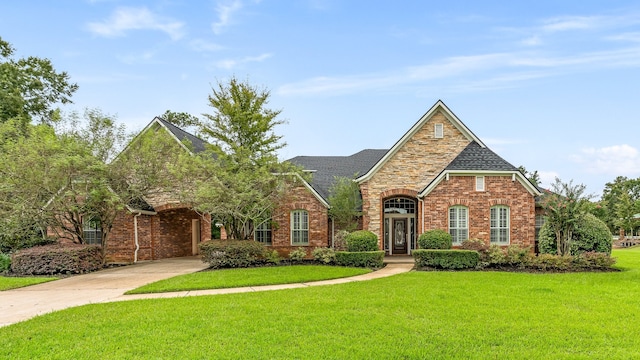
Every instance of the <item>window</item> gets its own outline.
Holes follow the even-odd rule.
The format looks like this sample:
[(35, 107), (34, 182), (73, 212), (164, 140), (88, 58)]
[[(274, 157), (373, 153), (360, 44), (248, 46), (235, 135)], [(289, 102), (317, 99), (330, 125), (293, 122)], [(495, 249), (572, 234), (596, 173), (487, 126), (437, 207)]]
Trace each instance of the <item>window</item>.
[(416, 211), (416, 201), (409, 198), (405, 198), (399, 197), (397, 198), (389, 199), (384, 202), (384, 212), (387, 214), (414, 214)]
[(485, 187), (484, 176), (476, 176), (476, 191), (485, 191)]
[(308, 214), (307, 210), (295, 210), (291, 212), (291, 241), (292, 245), (308, 245), (309, 241), (308, 236), (309, 231)]
[(102, 236), (100, 220), (96, 218), (90, 218), (86, 219), (83, 219), (83, 239), (86, 245), (87, 244), (102, 245)]
[(542, 226), (544, 225), (545, 219), (544, 215), (538, 214), (536, 214), (535, 217), (535, 238), (538, 239), (539, 239), (539, 233)]
[(435, 128), (434, 133), (435, 131), (434, 137), (437, 138), (443, 138), (444, 136), (443, 124), (439, 123), (440, 124), (435, 124)]
[(490, 242), (493, 244), (509, 244), (509, 234), (510, 230), (509, 217), (509, 208), (506, 206), (495, 206), (490, 209)]
[(256, 226), (254, 230), (254, 240), (261, 243), (265, 245), (272, 245), (271, 221), (272, 220), (267, 219)]
[(451, 235), (453, 244), (460, 245), (464, 240), (468, 239), (468, 209), (463, 206), (456, 206), (449, 208), (449, 232)]

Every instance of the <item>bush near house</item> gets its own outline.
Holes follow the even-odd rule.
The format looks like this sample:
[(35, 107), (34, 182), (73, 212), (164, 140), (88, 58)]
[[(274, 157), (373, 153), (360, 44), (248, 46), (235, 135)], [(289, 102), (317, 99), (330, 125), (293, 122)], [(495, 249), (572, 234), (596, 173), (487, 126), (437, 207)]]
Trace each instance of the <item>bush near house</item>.
[(305, 248), (301, 247), (299, 247), (292, 250), (289, 253), (289, 257), (291, 261), (295, 263), (299, 263), (303, 261), (307, 255)]
[[(587, 213), (576, 222), (575, 229), (572, 236), (572, 242), (570, 250), (572, 256), (585, 252), (598, 252), (610, 254), (612, 247), (612, 235), (606, 224), (595, 216), (591, 214)], [(557, 248), (555, 234), (546, 222), (540, 230), (539, 237), (539, 249), (541, 253), (550, 254), (557, 254)]]
[(370, 231), (366, 230), (359, 230), (348, 234), (345, 238), (346, 245), (347, 251), (352, 252), (362, 252), (375, 251), (379, 250), (378, 245), (378, 239), (377, 235)]
[(323, 264), (330, 264), (335, 263), (336, 259), (336, 254), (334, 249), (325, 247), (318, 247), (313, 250), (312, 255), (315, 261), (316, 261)]
[(434, 230), (429, 230), (421, 234), (418, 239), (418, 243), (421, 249), (452, 249), (452, 238), (450, 234), (446, 231), (439, 229), (432, 229)]
[(12, 272), (18, 275), (44, 275), (67, 274), (76, 274), (85, 273), (97, 270), (103, 267), (104, 261), (101, 247), (94, 245), (68, 244), (66, 245), (53, 245), (39, 246), (27, 249), (20, 250), (13, 254), (12, 259), (11, 268)]
[(234, 268), (249, 267), (263, 264), (269, 256), (266, 251), (265, 247), (261, 243), (251, 240), (211, 240), (201, 243), (199, 246), (203, 262), (209, 263), (210, 268)]
[(3, 272), (5, 272), (9, 270), (11, 265), (11, 256), (7, 254), (1, 253), (0, 254), (0, 273)]
[(453, 250), (431, 249), (417, 249), (412, 252), (416, 265), (420, 269), (428, 268), (447, 269), (471, 269), (477, 267), (479, 260), (479, 253), (474, 250)]
[(371, 251), (351, 252), (347, 252), (339, 251), (335, 253), (336, 260), (336, 264), (341, 266), (354, 267), (363, 267), (375, 269), (382, 268), (384, 260), (384, 251)]

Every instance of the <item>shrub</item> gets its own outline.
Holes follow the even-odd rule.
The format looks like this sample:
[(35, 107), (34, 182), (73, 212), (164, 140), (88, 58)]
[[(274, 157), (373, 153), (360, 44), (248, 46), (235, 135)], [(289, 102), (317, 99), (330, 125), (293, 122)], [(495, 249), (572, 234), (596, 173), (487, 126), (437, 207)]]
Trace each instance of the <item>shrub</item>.
[(248, 267), (263, 264), (269, 255), (264, 246), (258, 242), (250, 240), (212, 240), (201, 243), (199, 246), (203, 262), (209, 263), (210, 268), (229, 268)]
[[(585, 214), (585, 216), (577, 221), (574, 232), (572, 236), (571, 255), (576, 255), (585, 252), (598, 252), (610, 254), (612, 246), (612, 235), (605, 223), (592, 214)], [(557, 250), (555, 235), (546, 222), (540, 230), (539, 237), (539, 253), (556, 254)]]
[(538, 256), (530, 258), (528, 264), (527, 263), (528, 268), (535, 270), (548, 271), (565, 271), (570, 269), (573, 259), (571, 256), (561, 256), (553, 254), (539, 254)]
[(575, 270), (600, 270), (609, 269), (616, 263), (616, 259), (611, 257), (610, 255), (604, 252), (584, 252), (577, 255), (573, 256), (572, 264)]
[(313, 250), (312, 254), (315, 260), (321, 263), (326, 264), (330, 264), (334, 263), (336, 259), (336, 255), (334, 250), (330, 248), (322, 247), (318, 247)]
[(51, 245), (41, 246), (20, 250), (13, 254), (11, 266), (11, 270), (18, 275), (44, 275), (67, 274), (75, 274), (91, 272), (102, 268), (104, 261), (101, 247), (92, 245), (69, 244), (71, 245)]
[(291, 251), (290, 250), (289, 257), (290, 259), (295, 262), (301, 262), (307, 255), (305, 248), (299, 247), (295, 249)]
[(525, 267), (530, 257), (534, 256), (533, 255), (530, 247), (521, 247), (517, 245), (511, 245), (506, 248), (505, 259), (506, 263), (512, 266), (521, 267)]
[(281, 258), (279, 254), (276, 250), (269, 251), (265, 250), (265, 258), (268, 263), (273, 263), (271, 264), (279, 265), (281, 260)]
[(354, 252), (360, 252), (375, 251), (379, 250), (378, 245), (378, 239), (376, 235), (372, 232), (367, 230), (359, 230), (351, 233), (346, 236), (345, 239), (347, 251)]
[(349, 232), (345, 230), (340, 230), (336, 232), (333, 245), (334, 250), (339, 251), (346, 251), (347, 249), (345, 238), (349, 235)]
[(424, 232), (420, 235), (418, 241), (421, 249), (451, 249), (452, 245), (452, 239), (451, 235), (447, 232), (443, 230), (439, 229), (435, 229)]
[(505, 252), (499, 245), (490, 245), (489, 249), (487, 254), (488, 266), (501, 266), (507, 264), (507, 257)]
[(355, 252), (344, 252), (340, 251), (335, 253), (336, 257), (336, 264), (341, 266), (356, 267), (362, 267), (371, 268), (375, 269), (383, 267), (384, 255), (384, 251), (377, 251)]
[(21, 249), (31, 248), (37, 246), (52, 245), (58, 242), (53, 238), (47, 237), (43, 238), (40, 234), (37, 233), (29, 236), (19, 237), (13, 237), (0, 234), (0, 252), (7, 253), (11, 253)]
[(420, 249), (412, 251), (417, 267), (421, 268), (460, 269), (467, 269), (474, 268), (478, 265), (479, 259), (479, 253), (474, 250), (453, 250), (431, 249)]
[(5, 272), (9, 270), (11, 266), (11, 256), (7, 254), (1, 253), (0, 254), (0, 272)]
[(460, 248), (462, 250), (473, 250), (478, 252), (480, 257), (480, 262), (486, 262), (488, 259), (489, 245), (486, 244), (484, 240), (480, 239), (467, 239), (462, 241)]

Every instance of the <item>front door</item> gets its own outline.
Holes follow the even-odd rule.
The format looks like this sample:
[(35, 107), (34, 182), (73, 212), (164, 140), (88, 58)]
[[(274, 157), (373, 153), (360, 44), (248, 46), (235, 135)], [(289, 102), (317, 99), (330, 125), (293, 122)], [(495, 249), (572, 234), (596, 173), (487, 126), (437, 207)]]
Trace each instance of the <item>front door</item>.
[(405, 218), (403, 219), (393, 219), (393, 254), (407, 254), (407, 219)]

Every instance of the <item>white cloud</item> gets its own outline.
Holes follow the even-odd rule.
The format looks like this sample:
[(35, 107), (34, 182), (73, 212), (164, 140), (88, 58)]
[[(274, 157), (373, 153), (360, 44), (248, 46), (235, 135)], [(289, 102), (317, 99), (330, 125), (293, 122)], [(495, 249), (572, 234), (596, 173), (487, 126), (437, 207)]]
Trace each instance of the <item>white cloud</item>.
[(216, 10), (218, 17), (217, 21), (212, 24), (212, 28), (213, 32), (217, 35), (223, 32), (225, 28), (229, 26), (233, 22), (232, 17), (236, 12), (243, 8), (243, 3), (239, 0), (235, 0), (231, 1), (227, 1), (223, 3), (218, 3)]
[(224, 59), (216, 62), (215, 65), (216, 67), (229, 70), (237, 67), (244, 64), (254, 62), (261, 62), (266, 60), (272, 57), (272, 53), (266, 53), (256, 56), (250, 56), (239, 59)]
[(551, 184), (555, 183), (555, 178), (559, 178), (559, 174), (557, 172), (553, 171), (538, 171), (538, 173), (540, 180), (538, 185), (543, 188), (547, 189), (551, 189)]
[(605, 174), (617, 176), (620, 175), (636, 175), (640, 174), (640, 151), (632, 146), (624, 144), (598, 148), (588, 148), (582, 149), (580, 154), (574, 155), (571, 158), (573, 161), (583, 165), (586, 171), (593, 174)]
[(565, 16), (563, 17), (557, 17), (548, 19), (544, 21), (540, 29), (545, 32), (552, 33), (563, 31), (578, 30), (582, 30), (594, 28), (604, 25), (602, 24), (607, 22), (608, 18), (604, 17), (590, 16)]
[(183, 29), (184, 23), (159, 16), (146, 8), (138, 8), (122, 7), (115, 10), (109, 19), (102, 22), (92, 22), (87, 25), (88, 29), (93, 33), (101, 36), (110, 37), (116, 37), (125, 36), (127, 31), (132, 30), (154, 30), (164, 32), (174, 40), (180, 39), (184, 34)]
[(224, 49), (224, 47), (218, 44), (210, 42), (200, 39), (197, 39), (193, 40), (189, 43), (192, 49), (198, 52), (213, 52), (218, 51)]

